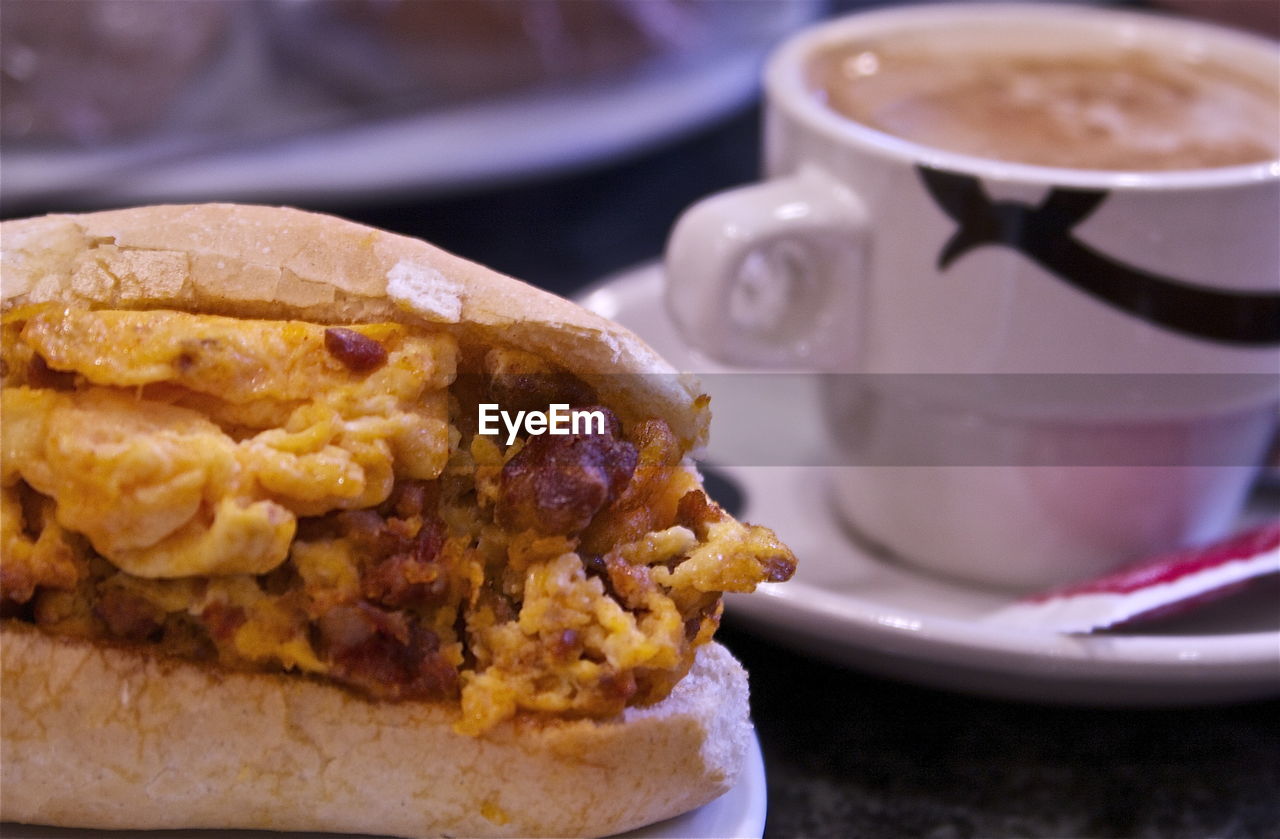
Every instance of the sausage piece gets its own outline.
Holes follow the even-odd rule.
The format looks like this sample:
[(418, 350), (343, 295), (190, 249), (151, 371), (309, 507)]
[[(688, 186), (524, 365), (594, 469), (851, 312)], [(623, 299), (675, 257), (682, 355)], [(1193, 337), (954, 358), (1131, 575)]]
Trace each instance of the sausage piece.
[(625, 440), (619, 439), (620, 425), (610, 412), (605, 414), (610, 420), (604, 434), (552, 435), (534, 436), (502, 469), (497, 515), (499, 523), (512, 530), (532, 529), (548, 535), (570, 535), (584, 530), (600, 510), (619, 496), (631, 479), (638, 460), (636, 448)]
[(440, 655), (438, 636), (401, 612), (388, 612), (360, 602), (355, 604), (338, 606), (326, 613), (317, 623), (322, 649), (331, 667), (330, 676), (377, 697), (392, 700), (448, 698), (457, 695), (457, 671)]

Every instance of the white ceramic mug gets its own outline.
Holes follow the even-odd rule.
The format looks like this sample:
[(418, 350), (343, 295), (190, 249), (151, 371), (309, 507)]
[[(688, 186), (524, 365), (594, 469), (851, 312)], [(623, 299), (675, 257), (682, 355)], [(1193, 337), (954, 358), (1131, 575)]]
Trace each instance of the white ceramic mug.
[[(833, 471), (837, 506), (855, 529), (911, 562), (958, 578), (1023, 589), (1085, 578), (1143, 555), (1214, 538), (1231, 527), (1278, 421), (1280, 366), (1280, 161), (1213, 169), (1141, 173), (1062, 169), (993, 161), (922, 146), (866, 127), (828, 109), (805, 76), (816, 53), (841, 44), (909, 37), (981, 48), (1093, 49), (1109, 45), (1208, 55), (1242, 72), (1273, 79), (1280, 74), (1280, 49), (1264, 39), (1182, 20), (1080, 6), (951, 4), (861, 13), (807, 30), (781, 46), (766, 69), (765, 180), (706, 199), (685, 211), (671, 234), (666, 255), (668, 308), (686, 340), (716, 360), (746, 368), (785, 367), (837, 373), (824, 409), (833, 434), (833, 463), (855, 464)], [(1028, 378), (1056, 376), (1048, 399), (1027, 400)], [(1097, 386), (1116, 373), (1137, 374), (1135, 389)], [(951, 457), (961, 445), (983, 452), (972, 459)], [(1020, 460), (1027, 451), (1059, 453), (1046, 459)]]

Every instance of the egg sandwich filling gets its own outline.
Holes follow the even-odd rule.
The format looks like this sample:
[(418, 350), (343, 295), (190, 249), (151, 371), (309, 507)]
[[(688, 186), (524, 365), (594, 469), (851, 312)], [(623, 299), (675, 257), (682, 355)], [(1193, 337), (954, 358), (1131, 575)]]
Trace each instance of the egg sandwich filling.
[[(791, 577), (796, 560), (768, 529), (736, 523), (704, 494), (681, 443), (662, 419), (611, 410), (587, 383), (542, 357), (506, 345), (469, 345), (451, 333), (388, 323), (337, 325), (233, 318), (165, 310), (134, 311), (38, 305), (11, 310), (3, 322), (0, 502), (0, 614), (51, 632), (242, 670), (280, 671), (333, 682), (375, 699), (460, 702), (457, 730), (476, 735), (513, 716), (533, 713), (601, 718), (664, 699), (714, 632), (722, 612), (721, 594)], [(478, 434), (477, 407), (484, 402), (536, 413), (557, 402), (604, 413), (608, 422), (594, 433), (508, 437)]]

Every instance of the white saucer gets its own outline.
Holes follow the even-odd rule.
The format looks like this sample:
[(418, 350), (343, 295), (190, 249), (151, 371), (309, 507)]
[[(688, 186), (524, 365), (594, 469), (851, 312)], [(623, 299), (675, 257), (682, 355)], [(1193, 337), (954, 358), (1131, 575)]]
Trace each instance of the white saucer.
[[(737, 785), (719, 798), (693, 811), (671, 819), (618, 835), (613, 839), (686, 839), (691, 836), (706, 839), (759, 839), (763, 836), (766, 810), (766, 777), (758, 739), (753, 737), (743, 774)], [(361, 839), (356, 835), (324, 833), (286, 833), (252, 830), (159, 830), (145, 832), (146, 839), (322, 839)], [(0, 835), (7, 839), (122, 839), (136, 835), (135, 831), (106, 831), (47, 827), (0, 822)]]
[[(1280, 590), (1269, 585), (1157, 628), (1084, 637), (1008, 629), (985, 623), (983, 618), (1011, 601), (1012, 595), (932, 577), (897, 563), (856, 542), (837, 520), (827, 501), (825, 470), (820, 467), (717, 467), (743, 490), (746, 501), (740, 517), (772, 527), (801, 560), (795, 579), (782, 586), (764, 586), (753, 596), (728, 596), (729, 617), (799, 649), (837, 662), (928, 685), (1002, 697), (1052, 702), (1103, 704), (1192, 704), (1280, 696)], [(706, 374), (727, 370), (692, 353), (678, 336), (663, 307), (661, 267), (652, 263), (601, 282), (579, 297), (584, 305), (636, 331), (678, 368)], [(820, 446), (823, 436), (817, 410), (804, 410), (803, 376), (778, 380), (798, 392), (758, 399), (758, 404), (786, 404), (792, 439), (800, 437)], [(1253, 514), (1275, 515), (1273, 501)], [(711, 453), (714, 458), (716, 427), (713, 419)]]

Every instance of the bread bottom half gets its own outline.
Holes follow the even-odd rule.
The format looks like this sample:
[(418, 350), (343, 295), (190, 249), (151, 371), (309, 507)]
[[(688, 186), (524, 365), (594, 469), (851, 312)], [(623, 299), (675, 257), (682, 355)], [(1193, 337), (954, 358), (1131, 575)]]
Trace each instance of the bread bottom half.
[(752, 734), (748, 713), (746, 673), (725, 648), (713, 643), (700, 649), (694, 667), (665, 700), (649, 708), (630, 708), (617, 720), (540, 721), (524, 718), (503, 724), (479, 739), (454, 733), (458, 710), (438, 704), (372, 702), (335, 686), (292, 675), (236, 672), (53, 636), (12, 621), (0, 628), (0, 765), (0, 818), (7, 821), (111, 829), (230, 828), (368, 833), (409, 837), (474, 836), (597, 836), (615, 833), (685, 812), (727, 791), (737, 781)]

